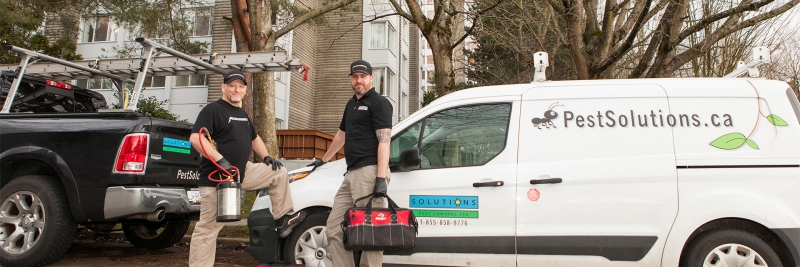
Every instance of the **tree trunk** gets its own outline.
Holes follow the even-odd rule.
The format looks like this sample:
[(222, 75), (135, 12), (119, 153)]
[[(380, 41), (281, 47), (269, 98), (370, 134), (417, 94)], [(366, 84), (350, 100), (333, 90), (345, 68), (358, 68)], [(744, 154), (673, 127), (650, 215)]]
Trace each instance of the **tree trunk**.
[[(231, 5), (232, 15), (231, 22), (234, 34), (236, 48), (236, 52), (247, 52), (251, 51), (250, 46), (250, 24), (249, 15), (247, 12), (247, 4), (245, 0), (232, 0)], [(243, 100), (242, 108), (243, 108), (250, 118), (253, 118), (253, 91), (252, 86), (253, 82), (251, 74), (247, 73), (245, 74), (248, 85), (247, 92)]]
[(276, 130), (275, 125), (275, 106), (274, 77), (272, 72), (265, 72), (253, 74), (253, 122), (257, 132), (266, 145), (270, 155), (277, 158), (278, 154)]
[(452, 61), (453, 57), (453, 52), (450, 48), (451, 42), (442, 42), (441, 39), (435, 38), (431, 38), (429, 42), (434, 60), (434, 70), (435, 86), (438, 97), (440, 97), (455, 91), (455, 80)]
[[(257, 132), (264, 142), (270, 155), (274, 157), (278, 157), (276, 129), (275, 129), (274, 76), (272, 72), (254, 73), (252, 86), (253, 90), (253, 122)], [(248, 10), (250, 17), (251, 41), (250, 45), (251, 51), (265, 51), (274, 49), (276, 41), (276, 37), (272, 29), (271, 8), (270, 1), (262, 0), (248, 0)]]

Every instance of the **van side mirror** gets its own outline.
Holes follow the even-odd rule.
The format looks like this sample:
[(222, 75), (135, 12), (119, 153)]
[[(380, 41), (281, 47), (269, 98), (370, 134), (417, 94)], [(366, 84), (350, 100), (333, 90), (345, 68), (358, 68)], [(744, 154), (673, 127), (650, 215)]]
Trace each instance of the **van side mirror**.
[(391, 165), (390, 168), (391, 172), (408, 172), (414, 170), (419, 169), (421, 162), (419, 148), (415, 147), (411, 147), (403, 150), (399, 157), (399, 161), (396, 165)]

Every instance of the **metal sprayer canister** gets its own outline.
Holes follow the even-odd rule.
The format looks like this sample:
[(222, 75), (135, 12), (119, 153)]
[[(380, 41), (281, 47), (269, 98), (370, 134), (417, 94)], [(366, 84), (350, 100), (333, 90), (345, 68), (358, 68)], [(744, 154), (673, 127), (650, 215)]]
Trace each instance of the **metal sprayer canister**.
[(229, 222), (241, 220), (241, 206), (242, 202), (241, 191), (241, 183), (231, 181), (217, 184), (217, 204), (218, 202), (216, 222)]

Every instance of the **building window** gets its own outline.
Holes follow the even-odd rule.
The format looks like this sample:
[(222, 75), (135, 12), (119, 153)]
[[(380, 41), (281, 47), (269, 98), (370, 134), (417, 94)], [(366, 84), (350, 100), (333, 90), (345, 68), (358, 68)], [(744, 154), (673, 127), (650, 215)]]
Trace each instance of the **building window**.
[(378, 93), (385, 96), (390, 96), (394, 88), (393, 84), (397, 83), (394, 78), (394, 74), (387, 68), (384, 67), (380, 68), (373, 68), (373, 86)]
[(86, 89), (99, 90), (109, 90), (114, 88), (113, 86), (113, 82), (109, 79), (78, 79), (77, 81), (76, 79), (74, 84), (78, 86)]
[(373, 69), (373, 86), (377, 92), (383, 95), (386, 95), (386, 73), (385, 75), (386, 69), (384, 68), (375, 68), (377, 69)]
[(161, 88), (165, 87), (165, 83), (166, 77), (162, 76), (150, 76), (145, 79), (144, 85), (145, 87), (156, 88)]
[(207, 76), (205, 75), (189, 75), (187, 76), (174, 76), (174, 85), (175, 87), (198, 86), (206, 86), (207, 84)]
[(433, 65), (434, 63), (433, 57), (431, 56), (426, 56), (426, 64), (428, 64)]
[(84, 20), (82, 27), (81, 42), (86, 43), (97, 42), (116, 41), (119, 29), (110, 19), (109, 16), (95, 16), (93, 17), (89, 17)]
[(408, 58), (404, 55), (402, 57), (402, 70), (403, 78), (404, 76), (407, 80), (409, 77), (409, 62)]
[(384, 49), (388, 48), (388, 33), (387, 24), (389, 23), (383, 22), (374, 22), (370, 24), (372, 28), (371, 35), (371, 48), (378, 49)]
[(400, 113), (403, 117), (407, 117), (409, 114), (408, 107), (409, 109), (408, 97), (406, 93), (402, 91), (401, 96), (401, 102), (400, 109), (401, 113)]
[(371, 22), (371, 35), (370, 48), (377, 49), (385, 49), (394, 48), (396, 45), (396, 36), (394, 28), (391, 27), (389, 23), (384, 21), (385, 22)]
[(212, 35), (212, 16), (210, 8), (196, 8), (190, 10), (188, 15), (192, 17), (193, 25), (192, 29), (193, 31), (193, 36), (208, 36)]

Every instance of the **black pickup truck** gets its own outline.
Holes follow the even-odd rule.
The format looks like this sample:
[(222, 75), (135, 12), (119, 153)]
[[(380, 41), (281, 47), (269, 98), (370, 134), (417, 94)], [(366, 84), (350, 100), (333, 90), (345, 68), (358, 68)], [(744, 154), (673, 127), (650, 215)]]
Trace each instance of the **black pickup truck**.
[[(17, 92), (10, 113), (0, 113), (0, 266), (39, 266), (55, 262), (65, 254), (76, 237), (78, 223), (97, 229), (108, 229), (120, 223), (127, 240), (135, 246), (156, 249), (169, 247), (180, 241), (191, 221), (199, 218), (199, 193), (196, 189), (198, 172), (199, 156), (188, 142), (192, 124), (151, 118), (135, 112), (106, 109), (106, 102), (102, 95), (96, 92), (56, 81), (24, 76)], [(0, 72), (0, 105), (6, 101), (11, 83), (17, 76), (12, 72)]]

